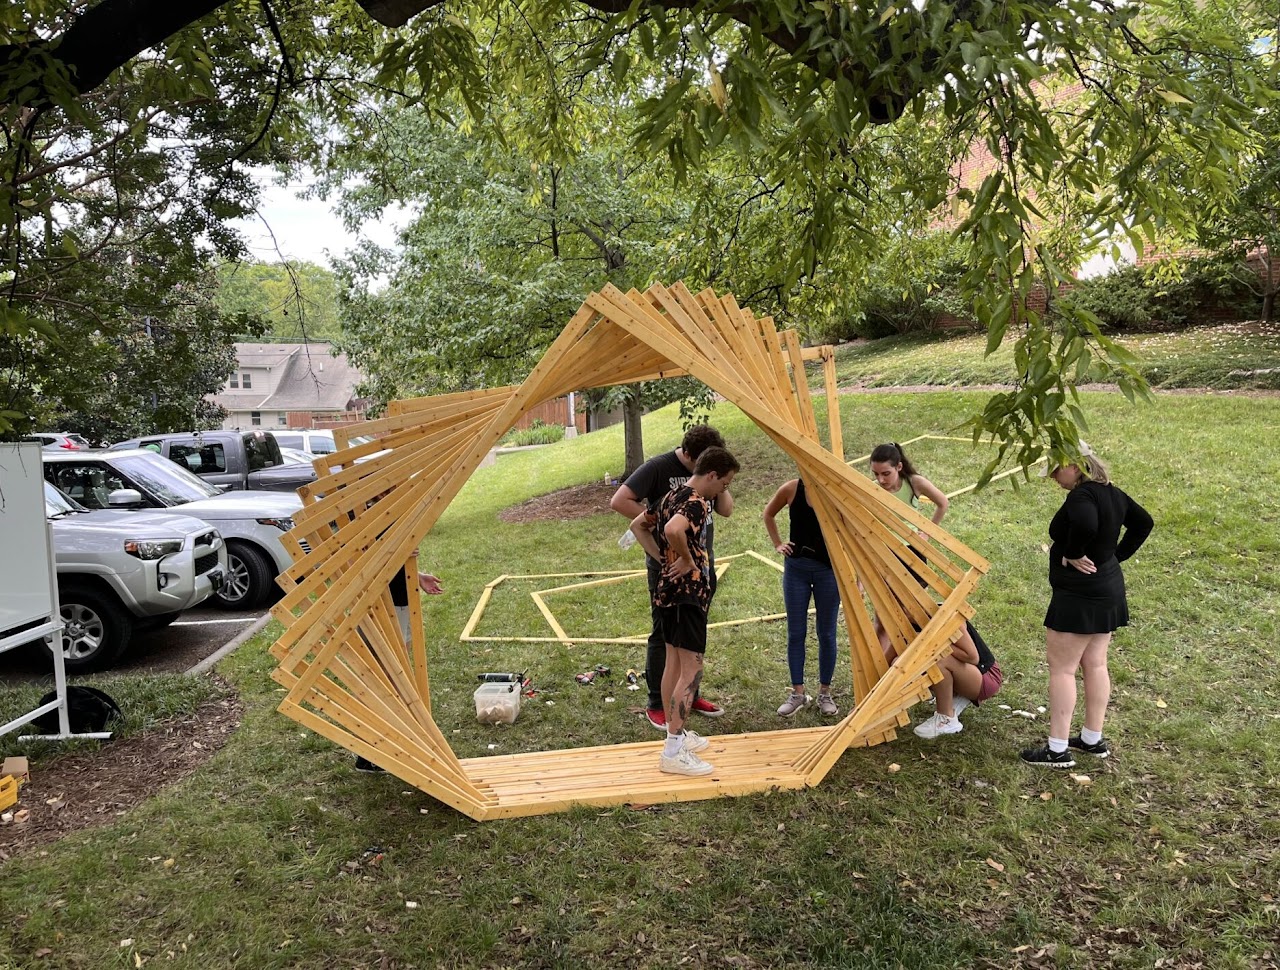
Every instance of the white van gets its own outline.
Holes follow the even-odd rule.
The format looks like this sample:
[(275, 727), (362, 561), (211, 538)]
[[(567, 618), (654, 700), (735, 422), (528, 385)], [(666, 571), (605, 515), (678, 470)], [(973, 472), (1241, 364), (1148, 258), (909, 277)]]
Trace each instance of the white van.
[(329, 430), (284, 430), (270, 429), (273, 435), (281, 448), (293, 448), (316, 456), (331, 454), (337, 450), (333, 432)]

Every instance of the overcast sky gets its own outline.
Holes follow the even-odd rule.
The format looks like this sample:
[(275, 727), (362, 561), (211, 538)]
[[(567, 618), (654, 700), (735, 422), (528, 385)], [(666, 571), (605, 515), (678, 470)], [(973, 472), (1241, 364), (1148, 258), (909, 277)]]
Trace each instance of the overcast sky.
[[(268, 172), (258, 176), (263, 189), (260, 217), (234, 223), (246, 237), (252, 257), (263, 262), (278, 262), (281, 258), (311, 262), (328, 267), (331, 258), (341, 258), (355, 243), (358, 238), (347, 231), (332, 210), (330, 202), (317, 199), (299, 199), (296, 194), (306, 189), (308, 182), (295, 182), (288, 186), (275, 185)], [(362, 235), (383, 246), (394, 245), (396, 230), (407, 220), (407, 214), (401, 211), (377, 223), (366, 223), (361, 230)]]

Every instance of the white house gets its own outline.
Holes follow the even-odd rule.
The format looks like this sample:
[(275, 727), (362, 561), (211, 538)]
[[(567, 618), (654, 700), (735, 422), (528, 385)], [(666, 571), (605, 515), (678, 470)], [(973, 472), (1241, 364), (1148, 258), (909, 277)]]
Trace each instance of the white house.
[(328, 342), (305, 343), (236, 343), (237, 367), (220, 392), (209, 398), (228, 412), (223, 424), (224, 429), (281, 428), (299, 424), (296, 412), (307, 412), (318, 417), (329, 415), (336, 417), (358, 408), (354, 390), (362, 377), (348, 362), (344, 354), (334, 354)]

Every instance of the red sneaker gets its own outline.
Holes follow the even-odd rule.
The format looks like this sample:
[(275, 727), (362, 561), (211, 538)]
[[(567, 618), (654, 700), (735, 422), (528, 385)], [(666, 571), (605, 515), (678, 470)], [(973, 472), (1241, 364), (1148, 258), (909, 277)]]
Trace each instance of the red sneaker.
[(694, 702), (692, 708), (693, 712), (712, 718), (721, 716), (725, 713), (723, 708), (703, 698), (699, 697)]
[(666, 720), (664, 710), (646, 709), (646, 717), (649, 723), (656, 729), (665, 732), (666, 730)]

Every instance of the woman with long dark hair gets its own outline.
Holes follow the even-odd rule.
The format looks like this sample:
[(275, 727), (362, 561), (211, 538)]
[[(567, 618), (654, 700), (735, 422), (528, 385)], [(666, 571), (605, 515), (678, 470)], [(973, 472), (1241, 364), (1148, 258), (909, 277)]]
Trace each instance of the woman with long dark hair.
[[(781, 717), (791, 717), (811, 700), (805, 689), (805, 668), (809, 602), (814, 602), (819, 650), (819, 692), (816, 700), (819, 711), (828, 717), (837, 714), (839, 709), (832, 696), (831, 685), (837, 661), (836, 627), (840, 602), (839, 590), (824, 538), (816, 514), (807, 499), (803, 480), (795, 479), (782, 484), (763, 512), (764, 523), (775, 549), (784, 556), (782, 584), (787, 617), (787, 656), (792, 690), (777, 712)], [(783, 542), (775, 517), (784, 507), (789, 509), (789, 539)]]
[[(934, 504), (934, 510), (931, 519), (934, 524), (939, 524), (945, 515), (950, 501), (931, 481), (917, 471), (898, 443), (885, 443), (875, 447), (870, 456), (870, 466), (873, 476), (880, 487), (898, 497), (919, 512), (919, 499), (922, 495)], [(887, 661), (891, 664), (896, 658), (896, 653), (881, 620), (877, 616), (875, 630)]]

